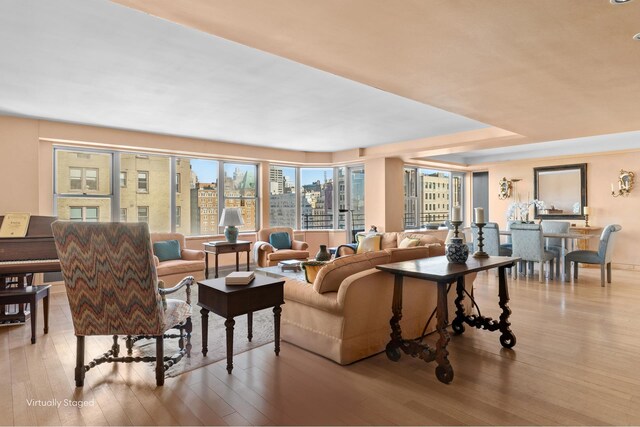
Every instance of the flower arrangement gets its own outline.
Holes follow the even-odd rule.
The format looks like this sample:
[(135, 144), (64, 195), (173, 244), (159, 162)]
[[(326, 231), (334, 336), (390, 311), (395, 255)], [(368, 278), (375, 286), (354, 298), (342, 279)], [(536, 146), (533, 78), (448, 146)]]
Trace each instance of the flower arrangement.
[(542, 210), (546, 209), (544, 201), (533, 199), (535, 200), (520, 202), (512, 202), (509, 206), (506, 213), (507, 218), (513, 220), (518, 219), (518, 213), (519, 215), (519, 219), (523, 221), (528, 222), (529, 218), (529, 211), (531, 206), (535, 206), (538, 210)]

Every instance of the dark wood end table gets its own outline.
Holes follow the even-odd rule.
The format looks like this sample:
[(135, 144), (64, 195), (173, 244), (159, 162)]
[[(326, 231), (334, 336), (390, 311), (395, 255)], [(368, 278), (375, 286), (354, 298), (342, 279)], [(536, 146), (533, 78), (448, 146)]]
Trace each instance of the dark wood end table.
[(219, 278), (218, 271), (218, 260), (219, 254), (230, 253), (236, 253), (236, 271), (239, 271), (239, 252), (246, 252), (246, 270), (250, 271), (250, 259), (251, 241), (236, 241), (234, 244), (226, 241), (213, 241), (204, 244), (205, 258), (205, 279), (209, 278), (208, 272), (209, 268), (209, 254), (215, 254), (215, 278)]
[(200, 312), (202, 316), (202, 352), (205, 357), (208, 351), (208, 313), (212, 312), (226, 319), (225, 323), (226, 331), (227, 370), (230, 375), (233, 368), (233, 334), (235, 322), (234, 317), (243, 314), (247, 314), (248, 332), (248, 341), (252, 340), (252, 330), (253, 312), (267, 308), (273, 307), (274, 319), (274, 333), (275, 353), (279, 356), (280, 348), (280, 326), (281, 306), (284, 302), (283, 291), (284, 279), (267, 277), (260, 275), (256, 275), (253, 281), (248, 285), (238, 285), (226, 286), (224, 278), (205, 280), (198, 283), (198, 305), (202, 308)]
[[(511, 311), (508, 305), (509, 300), (506, 269), (515, 265), (521, 258), (503, 257), (473, 258), (471, 255), (465, 264), (450, 264), (444, 256), (380, 265), (375, 268), (395, 275), (392, 309), (393, 315), (390, 321), (391, 327), (391, 339), (386, 348), (387, 357), (393, 361), (398, 361), (401, 356), (400, 350), (409, 355), (420, 358), (426, 362), (437, 361), (436, 376), (442, 383), (450, 383), (455, 375), (448, 358), (447, 344), (451, 340), (446, 328), (448, 319), (447, 286), (455, 282), (457, 296), (455, 300), (456, 316), (451, 325), (455, 334), (462, 334), (465, 330), (464, 323), (474, 327), (493, 331), (497, 330), (501, 331), (500, 340), (503, 347), (512, 348), (516, 343), (516, 338), (510, 328), (509, 318)], [(404, 277), (410, 277), (437, 282), (436, 327), (439, 337), (435, 350), (415, 340), (403, 340), (399, 321), (402, 317), (402, 294)], [(499, 306), (502, 312), (498, 321), (479, 315), (467, 315), (462, 304), (466, 294), (472, 298), (465, 290), (464, 275), (494, 268), (499, 268)]]

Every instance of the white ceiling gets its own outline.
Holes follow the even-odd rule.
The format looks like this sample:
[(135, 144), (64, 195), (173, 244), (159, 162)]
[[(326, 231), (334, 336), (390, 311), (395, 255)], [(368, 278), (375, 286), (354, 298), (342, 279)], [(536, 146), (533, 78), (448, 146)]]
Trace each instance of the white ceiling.
[(332, 151), (442, 135), (487, 127), (479, 122), (249, 47), (189, 28), (104, 0), (3, 0), (0, 4), (0, 113), (62, 121), (308, 151)]

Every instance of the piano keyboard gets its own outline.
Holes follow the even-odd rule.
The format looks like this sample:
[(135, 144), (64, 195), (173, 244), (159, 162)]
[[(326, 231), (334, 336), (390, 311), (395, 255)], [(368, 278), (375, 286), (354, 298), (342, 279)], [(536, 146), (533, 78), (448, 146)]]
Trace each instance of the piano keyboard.
[(59, 262), (59, 260), (57, 259), (45, 259), (41, 260), (26, 260), (6, 261), (0, 261), (0, 265), (13, 264), (24, 264), (45, 263), (52, 263)]

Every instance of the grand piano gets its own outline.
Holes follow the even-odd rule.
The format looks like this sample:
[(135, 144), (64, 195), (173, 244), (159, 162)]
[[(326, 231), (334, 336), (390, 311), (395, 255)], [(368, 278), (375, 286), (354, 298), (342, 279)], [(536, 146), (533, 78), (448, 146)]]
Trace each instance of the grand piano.
[[(34, 273), (60, 272), (60, 266), (51, 229), (51, 223), (57, 219), (56, 217), (44, 216), (31, 216), (26, 237), (19, 238), (0, 238), (0, 324), (25, 322), (31, 316), (24, 304), (2, 305), (2, 298), (3, 292), (9, 292), (14, 289), (33, 285)], [(5, 217), (0, 216), (0, 227)]]

